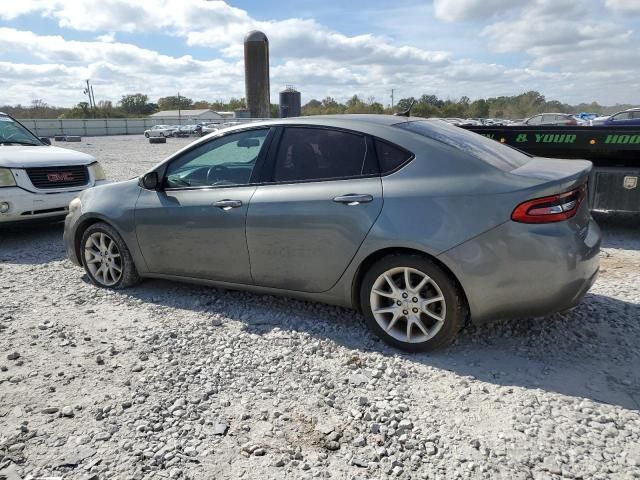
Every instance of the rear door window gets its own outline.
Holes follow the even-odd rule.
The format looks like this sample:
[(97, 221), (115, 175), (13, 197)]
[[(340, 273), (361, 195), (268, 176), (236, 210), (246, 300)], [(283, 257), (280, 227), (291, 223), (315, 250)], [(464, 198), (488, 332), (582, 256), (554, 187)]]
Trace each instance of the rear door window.
[(511, 171), (524, 165), (529, 162), (532, 156), (503, 144), (462, 128), (451, 125), (445, 122), (437, 121), (413, 121), (400, 123), (395, 126), (435, 140), (467, 153), (503, 171)]
[(367, 160), (367, 145), (366, 138), (362, 135), (333, 129), (301, 127), (289, 127), (284, 129), (276, 156), (273, 177), (274, 182), (291, 182), (314, 181), (357, 177), (367, 175), (370, 171)]

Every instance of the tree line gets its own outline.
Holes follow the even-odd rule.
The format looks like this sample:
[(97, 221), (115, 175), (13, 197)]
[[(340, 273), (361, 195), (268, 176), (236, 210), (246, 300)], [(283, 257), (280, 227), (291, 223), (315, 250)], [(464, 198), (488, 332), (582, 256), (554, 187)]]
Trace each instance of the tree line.
[[(612, 106), (604, 106), (595, 102), (572, 105), (553, 100), (547, 100), (544, 95), (536, 91), (529, 91), (518, 95), (495, 97), (473, 100), (465, 96), (458, 99), (443, 99), (431, 94), (424, 94), (418, 98), (412, 97), (402, 98), (393, 107), (384, 105), (373, 97), (364, 99), (355, 94), (343, 103), (329, 96), (321, 100), (313, 99), (302, 106), (302, 115), (366, 113), (373, 114), (389, 114), (404, 111), (413, 103), (412, 115), (423, 117), (490, 118), (505, 118), (509, 119), (524, 118), (543, 112), (557, 112), (570, 113), (589, 112), (601, 114), (610, 114), (633, 106), (622, 103)], [(38, 99), (26, 106), (20, 105), (10, 105), (0, 106), (0, 110), (17, 118), (110, 118), (143, 117), (162, 110), (193, 109), (210, 109), (216, 111), (232, 111), (246, 108), (245, 98), (232, 98), (228, 101), (218, 101), (196, 100), (182, 96), (168, 96), (159, 98), (156, 102), (151, 102), (145, 93), (124, 94), (115, 104), (111, 101), (99, 101), (95, 108), (91, 108), (88, 102), (80, 102), (76, 106), (69, 108), (51, 106)], [(271, 104), (271, 117), (279, 117), (279, 108), (277, 104)]]
[(302, 107), (302, 115), (362, 113), (380, 114), (384, 113), (389, 114), (406, 111), (412, 103), (411, 115), (420, 117), (463, 118), (492, 118), (521, 119), (545, 112), (556, 112), (576, 114), (582, 112), (588, 112), (602, 114), (609, 114), (632, 107), (630, 104), (604, 106), (595, 102), (572, 105), (555, 100), (547, 100), (544, 95), (536, 91), (530, 91), (518, 95), (494, 97), (471, 101), (469, 97), (464, 96), (459, 99), (441, 99), (435, 95), (424, 94), (418, 98), (410, 97), (400, 99), (394, 107), (389, 106), (385, 107), (373, 97), (363, 100), (355, 95), (344, 103), (340, 103), (330, 96), (320, 100), (313, 99)]

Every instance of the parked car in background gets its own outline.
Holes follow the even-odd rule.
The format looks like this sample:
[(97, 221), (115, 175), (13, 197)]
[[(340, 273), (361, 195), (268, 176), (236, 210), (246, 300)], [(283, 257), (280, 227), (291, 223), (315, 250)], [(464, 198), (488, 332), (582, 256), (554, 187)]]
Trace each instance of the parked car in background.
[(576, 118), (572, 114), (556, 113), (545, 113), (541, 114), (535, 115), (523, 121), (521, 125), (533, 126), (548, 125), (573, 126), (581, 125), (586, 123)]
[(632, 108), (627, 110), (613, 114), (613, 115), (605, 117), (599, 117), (592, 120), (591, 124), (595, 125), (615, 127), (618, 126), (640, 126), (640, 108)]
[(87, 190), (71, 204), (64, 235), (68, 258), (85, 269), (90, 281), (103, 288), (131, 287), (143, 277), (181, 280), (273, 294), (283, 294), (361, 309), (370, 328), (387, 343), (410, 351), (431, 350), (449, 343), (468, 320), (477, 323), (508, 317), (543, 315), (568, 309), (578, 304), (596, 278), (599, 264), (600, 231), (590, 215), (585, 193), (591, 162), (535, 158), (500, 143), (441, 121), (383, 115), (337, 115), (263, 121), (232, 127), (218, 135), (201, 138), (136, 179)]
[(149, 129), (144, 131), (144, 136), (148, 138), (151, 137), (171, 137), (176, 129), (177, 128), (169, 125), (157, 125)]
[(454, 125), (458, 126), (463, 124), (464, 122), (464, 120), (460, 118), (450, 117), (448, 118), (441, 118), (441, 120), (442, 120), (453, 125)]
[(195, 129), (196, 125), (183, 125), (185, 126), (181, 126), (174, 132), (174, 136), (179, 137), (188, 137), (194, 134), (195, 134)]
[(215, 123), (208, 123), (210, 124), (206, 124), (202, 125), (201, 130), (201, 134), (204, 135), (215, 132), (221, 128), (219, 124)]
[(575, 115), (574, 115), (577, 119), (588, 123), (590, 122), (599, 116), (599, 115), (595, 113), (585, 112), (581, 112)]
[(94, 157), (77, 151), (51, 146), (49, 139), (39, 138), (19, 122), (8, 115), (0, 112), (0, 225), (31, 220), (59, 220), (67, 214), (69, 203), (84, 189), (105, 183), (106, 178), (104, 170)]

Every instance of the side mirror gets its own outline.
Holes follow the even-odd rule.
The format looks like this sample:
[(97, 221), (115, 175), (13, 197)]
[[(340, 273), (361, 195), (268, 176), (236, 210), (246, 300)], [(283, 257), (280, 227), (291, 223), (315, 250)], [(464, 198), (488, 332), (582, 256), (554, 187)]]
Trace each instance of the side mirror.
[(160, 185), (158, 174), (156, 171), (151, 171), (142, 176), (139, 183), (143, 188), (150, 190), (158, 190)]
[(39, 137), (40, 141), (46, 145), (51, 145), (51, 141), (50, 138), (46, 137)]

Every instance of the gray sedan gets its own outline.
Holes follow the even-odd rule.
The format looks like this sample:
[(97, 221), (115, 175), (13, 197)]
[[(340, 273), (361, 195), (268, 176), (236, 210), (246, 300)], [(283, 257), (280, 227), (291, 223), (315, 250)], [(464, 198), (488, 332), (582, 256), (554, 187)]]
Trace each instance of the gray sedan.
[(283, 294), (360, 309), (371, 329), (386, 342), (409, 351), (430, 350), (446, 345), (468, 321), (479, 323), (502, 318), (543, 315), (575, 307), (593, 283), (599, 268), (600, 231), (589, 213), (585, 190), (591, 163), (537, 158), (441, 121), (389, 116), (345, 115), (274, 120), (238, 126), (216, 132), (189, 145), (137, 179), (88, 189), (71, 203), (64, 233), (68, 258), (85, 269), (89, 279), (99, 287), (126, 288), (147, 277), (171, 279), (273, 294)]

